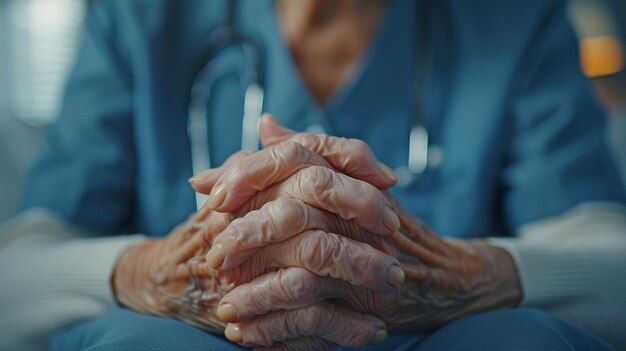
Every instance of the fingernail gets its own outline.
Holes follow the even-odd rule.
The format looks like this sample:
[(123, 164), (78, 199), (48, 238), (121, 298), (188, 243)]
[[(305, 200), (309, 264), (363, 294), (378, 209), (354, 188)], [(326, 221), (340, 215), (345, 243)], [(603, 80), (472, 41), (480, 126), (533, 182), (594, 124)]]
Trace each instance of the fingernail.
[(224, 261), (225, 260), (225, 256), (223, 246), (220, 244), (215, 244), (217, 245), (212, 246), (210, 250), (207, 252), (206, 257), (206, 261), (208, 265), (212, 268), (216, 269), (220, 267)]
[(206, 201), (206, 205), (213, 210), (217, 208), (222, 204), (225, 199), (226, 195), (226, 188), (225, 184), (222, 184), (217, 187), (212, 189), (212, 190)]
[(383, 223), (384, 225), (390, 232), (395, 233), (400, 227), (401, 226), (400, 221), (397, 215), (391, 208), (387, 207), (386, 207), (384, 211)]
[(380, 343), (386, 339), (388, 334), (386, 330), (381, 330), (377, 331), (375, 336), (372, 342), (376, 344), (379, 343)]
[(244, 342), (243, 341), (243, 336), (240, 328), (237, 326), (233, 324), (228, 324), (225, 330), (225, 334), (226, 338), (233, 342), (238, 343)]
[(224, 322), (229, 323), (235, 321), (237, 317), (235, 309), (233, 305), (227, 303), (218, 307), (217, 312), (216, 312), (219, 319), (223, 321)]
[(394, 286), (398, 286), (404, 283), (405, 279), (405, 274), (403, 270), (398, 266), (393, 266), (391, 267), (389, 272), (387, 281), (390, 285)]
[(387, 178), (391, 181), (395, 183), (397, 183), (399, 178), (398, 177), (388, 166), (383, 163), (379, 162), (379, 164), (378, 165), (380, 170), (385, 176)]

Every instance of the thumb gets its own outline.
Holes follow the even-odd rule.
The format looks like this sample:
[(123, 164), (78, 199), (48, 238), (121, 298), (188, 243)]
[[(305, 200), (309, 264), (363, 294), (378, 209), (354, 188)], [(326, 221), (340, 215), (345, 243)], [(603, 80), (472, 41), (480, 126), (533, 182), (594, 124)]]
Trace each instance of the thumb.
[(259, 131), (260, 139), (264, 147), (268, 147), (277, 144), (286, 140), (296, 135), (296, 132), (290, 129), (283, 127), (272, 115), (268, 114), (264, 114), (261, 119), (259, 127)]

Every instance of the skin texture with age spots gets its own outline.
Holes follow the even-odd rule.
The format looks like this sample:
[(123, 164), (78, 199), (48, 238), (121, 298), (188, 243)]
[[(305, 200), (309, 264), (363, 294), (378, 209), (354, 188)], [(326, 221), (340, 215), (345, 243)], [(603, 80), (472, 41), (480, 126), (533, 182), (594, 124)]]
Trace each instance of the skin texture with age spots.
[[(395, 289), (376, 290), (363, 288), (342, 280), (297, 268), (280, 269), (238, 287), (225, 296), (219, 305), (227, 307), (228, 313), (221, 316), (239, 329), (244, 345), (265, 345), (266, 340), (254, 331), (260, 329), (257, 324), (269, 320), (276, 310), (295, 310), (327, 300), (360, 313), (367, 313), (381, 318), (389, 328), (404, 331), (421, 331), (431, 329), (458, 318), (478, 312), (517, 305), (521, 299), (521, 289), (513, 260), (505, 251), (481, 241), (464, 241), (441, 238), (421, 221), (405, 212), (386, 194), (395, 212), (400, 214), (401, 229), (388, 236), (378, 236), (357, 225), (354, 221), (342, 221), (343, 225), (331, 229), (350, 238), (355, 238), (397, 258), (406, 275), (406, 282)], [(239, 255), (247, 256), (246, 251), (264, 243), (268, 246), (278, 245), (267, 238), (276, 238), (293, 224), (287, 216), (281, 217), (280, 212), (267, 211), (263, 214), (252, 211), (217, 236), (216, 242), (225, 243), (230, 247), (227, 268), (240, 261)], [(237, 174), (245, 177), (245, 159), (238, 164)], [(328, 259), (333, 254), (323, 254), (325, 250), (310, 244), (319, 255)], [(259, 227), (254, 224), (262, 218), (273, 223)], [(314, 342), (314, 338), (300, 337), (299, 343)], [(280, 162), (275, 162), (276, 169), (280, 168)], [(297, 173), (306, 170), (299, 170), (291, 177), (298, 177)], [(287, 342), (281, 339), (274, 341), (281, 343)], [(316, 220), (312, 220), (310, 225), (315, 225)], [(231, 187), (231, 191), (237, 191), (236, 187)], [(334, 241), (329, 234), (329, 242)]]
[[(322, 239), (321, 232), (313, 227), (334, 228), (338, 231), (345, 227), (346, 220), (335, 214), (316, 207), (296, 198), (305, 196), (315, 203), (321, 197), (306, 191), (326, 191), (315, 187), (300, 190), (295, 182), (286, 181), (268, 189), (255, 193), (243, 207), (234, 213), (219, 213), (205, 207), (164, 239), (154, 240), (129, 249), (120, 257), (115, 269), (113, 282), (116, 299), (122, 304), (132, 309), (162, 316), (173, 317), (214, 332), (223, 332), (226, 324), (217, 317), (219, 299), (236, 286), (273, 271), (284, 265), (299, 265), (310, 271), (380, 290), (390, 288), (387, 276), (399, 264), (396, 259), (368, 245), (344, 236), (335, 235), (335, 244)], [(282, 248), (263, 248), (254, 253), (253, 266), (243, 269), (239, 266), (217, 273), (209, 267), (204, 258), (212, 246), (215, 236), (233, 222), (265, 206), (271, 209), (271, 203), (284, 204), (299, 202), (301, 213), (318, 213), (317, 221), (308, 232), (300, 233), (300, 228), (293, 228)], [(386, 333), (384, 324), (377, 318), (346, 309), (336, 309), (338, 318), (363, 327), (345, 330), (353, 334), (340, 335), (332, 334), (336, 341), (344, 340), (346, 345), (364, 345), (380, 339), (381, 333)], [(316, 241), (345, 262), (355, 262), (351, 267), (338, 265), (332, 260), (318, 260), (318, 256), (302, 254)], [(364, 211), (382, 212), (376, 207), (353, 207), (356, 218), (365, 218), (368, 213), (357, 213)], [(362, 184), (377, 199), (374, 203), (386, 203), (386, 198), (370, 185)], [(373, 280), (363, 274), (363, 270), (378, 272)], [(284, 313), (280, 316), (286, 321), (294, 318), (292, 313)], [(384, 233), (383, 220), (379, 218), (377, 228)], [(238, 154), (239, 161), (229, 163), (236, 166), (246, 154)], [(379, 168), (376, 160), (372, 158), (371, 168)], [(348, 221), (353, 225), (360, 226), (355, 218)], [(285, 259), (284, 250), (294, 253)], [(302, 316), (303, 311), (293, 311), (293, 315)], [(366, 174), (382, 176), (374, 170)], [(301, 228), (309, 225), (305, 220)], [(351, 141), (343, 141), (344, 146)], [(313, 316), (320, 315), (314, 311)], [(210, 171), (206, 176), (212, 176)]]
[[(165, 240), (148, 243), (128, 251), (120, 258), (114, 279), (118, 301), (140, 311), (179, 318), (212, 331), (223, 331), (226, 321), (226, 335), (236, 342), (249, 346), (287, 345), (292, 348), (301, 347), (342, 345), (361, 346), (378, 340), (387, 328), (398, 330), (426, 330), (468, 314), (517, 304), (521, 295), (514, 264), (506, 252), (479, 241), (465, 242), (440, 238), (421, 222), (404, 212), (387, 194), (380, 192), (387, 205), (399, 214), (400, 230), (387, 235), (374, 234), (355, 218), (349, 219), (302, 201), (296, 187), (293, 193), (276, 191), (299, 174), (320, 166), (312, 166), (283, 177), (284, 181), (254, 194), (240, 211), (221, 214), (206, 208)], [(246, 236), (262, 233), (250, 247), (253, 266), (245, 268), (247, 261), (215, 274), (202, 259), (212, 244), (220, 243), (224, 248), (233, 232)], [(291, 224), (285, 216), (281, 222), (280, 209), (291, 201), (296, 206), (305, 206), (304, 213), (318, 213), (303, 216), (303, 222), (282, 233), (283, 237), (275, 235)], [(389, 284), (392, 268), (399, 265), (406, 271), (406, 281), (399, 286)], [(262, 216), (266, 219), (259, 232), (251, 221), (265, 205), (271, 208)], [(229, 259), (237, 261), (239, 240), (235, 238), (222, 263)], [(354, 197), (350, 190), (363, 188), (338, 187), (333, 183), (333, 189), (341, 189), (333, 196)], [(327, 309), (332, 307), (334, 328), (323, 328)], [(230, 164), (242, 171), (246, 169), (246, 157)], [(269, 326), (282, 326), (275, 335), (264, 332)], [(360, 181), (341, 174), (346, 184)], [(329, 200), (309, 193), (319, 204)], [(328, 186), (308, 188), (316, 191), (328, 191)], [(228, 231), (229, 225), (238, 226), (236, 231)], [(317, 255), (311, 255), (310, 247), (315, 247)], [(369, 276), (383, 279), (368, 281)]]

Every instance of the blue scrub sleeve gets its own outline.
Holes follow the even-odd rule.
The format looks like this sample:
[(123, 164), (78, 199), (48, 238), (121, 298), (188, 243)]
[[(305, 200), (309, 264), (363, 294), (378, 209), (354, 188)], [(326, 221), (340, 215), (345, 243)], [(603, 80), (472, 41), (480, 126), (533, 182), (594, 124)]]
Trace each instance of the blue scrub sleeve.
[(561, 213), (583, 202), (594, 201), (624, 202), (626, 197), (621, 186), (616, 166), (607, 145), (605, 134), (605, 116), (586, 79), (579, 68), (577, 40), (566, 16), (564, 2), (559, 3), (547, 18), (542, 19), (544, 24), (534, 37), (523, 61), (519, 63), (520, 68), (516, 80), (518, 84), (513, 91), (515, 97), (511, 113), (510, 131), (512, 142), (504, 172), (504, 202), (507, 219), (513, 232), (522, 225)]
[(123, 231), (131, 217), (133, 205), (133, 181), (134, 165), (133, 130), (131, 110), (132, 103), (128, 71), (124, 69), (122, 57), (114, 46), (115, 26), (104, 7), (107, 2), (94, 2), (87, 17), (84, 36), (76, 63), (68, 81), (59, 119), (49, 130), (41, 152), (30, 171), (23, 194), (22, 209), (41, 207), (51, 210), (69, 222), (99, 233), (114, 233)]

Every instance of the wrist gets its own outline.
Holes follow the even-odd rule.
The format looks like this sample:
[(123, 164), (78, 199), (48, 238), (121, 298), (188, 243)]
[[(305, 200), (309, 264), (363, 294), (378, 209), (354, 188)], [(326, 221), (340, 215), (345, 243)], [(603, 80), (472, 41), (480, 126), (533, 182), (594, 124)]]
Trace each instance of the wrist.
[(514, 259), (508, 251), (500, 247), (490, 244), (483, 240), (474, 240), (469, 243), (483, 253), (484, 260), (491, 273), (492, 288), (481, 302), (484, 310), (515, 307), (519, 306), (523, 300), (523, 292), (520, 275)]
[(151, 285), (146, 283), (150, 276), (149, 272), (151, 266), (153, 266), (152, 257), (159, 257), (153, 253), (158, 252), (161, 240), (151, 240), (147, 242), (132, 246), (123, 251), (115, 265), (111, 277), (111, 288), (114, 299), (119, 305), (143, 312), (153, 312), (154, 307), (148, 302), (153, 299), (145, 298), (149, 295), (142, 291), (145, 287)]

